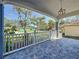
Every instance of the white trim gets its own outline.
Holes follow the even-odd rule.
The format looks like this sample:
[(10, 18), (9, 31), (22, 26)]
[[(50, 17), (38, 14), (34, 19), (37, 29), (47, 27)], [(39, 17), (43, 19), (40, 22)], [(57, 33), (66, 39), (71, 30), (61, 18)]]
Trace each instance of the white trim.
[(3, 56), (6, 56), (19, 51), (29, 47), (32, 46), (42, 43), (49, 40), (48, 38), (47, 40), (46, 40), (33, 44), (20, 48), (9, 52), (3, 54)]

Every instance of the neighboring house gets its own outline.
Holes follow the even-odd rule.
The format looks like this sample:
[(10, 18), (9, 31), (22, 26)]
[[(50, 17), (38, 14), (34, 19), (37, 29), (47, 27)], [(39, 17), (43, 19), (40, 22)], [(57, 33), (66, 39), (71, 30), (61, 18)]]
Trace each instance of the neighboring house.
[(79, 24), (75, 24), (77, 23), (73, 24), (65, 24), (61, 26), (62, 33), (66, 36), (72, 36), (79, 37)]

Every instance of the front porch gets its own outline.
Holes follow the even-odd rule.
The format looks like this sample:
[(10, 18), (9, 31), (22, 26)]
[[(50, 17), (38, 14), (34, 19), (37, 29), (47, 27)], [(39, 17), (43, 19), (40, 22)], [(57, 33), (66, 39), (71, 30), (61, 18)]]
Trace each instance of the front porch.
[(14, 52), (8, 55), (6, 55), (5, 54), (4, 59), (78, 59), (79, 57), (79, 45), (78, 47), (79, 43), (79, 40), (75, 40), (66, 38), (61, 38), (63, 39), (55, 40), (51, 41), (53, 40), (47, 40), (37, 44), (29, 46)]
[[(3, 53), (3, 45), (5, 45), (4, 34), (4, 14), (3, 16), (4, 12), (3, 14), (4, 7), (3, 9), (4, 5), (2, 4), (7, 3), (8, 3), (22, 7), (34, 10), (41, 13), (45, 13), (44, 14), (49, 16), (55, 19), (56, 21), (56, 39), (59, 35), (58, 36), (59, 32), (59, 27), (58, 29), (59, 21), (57, 21), (61, 18), (57, 17), (58, 16), (57, 12), (59, 9), (59, 4), (58, 6), (59, 1), (58, 0), (54, 1), (56, 0), (34, 0), (36, 1), (32, 0), (22, 0), (24, 1), (20, 0), (0, 0), (0, 59), (4, 59), (2, 58), (7, 59), (78, 59), (79, 57), (79, 40), (76, 40), (68, 38), (61, 38), (57, 40), (51, 40), (51, 36), (52, 37), (50, 33), (47, 32), (47, 36), (45, 36), (45, 37), (41, 34), (44, 38), (44, 40), (38, 41), (38, 39), (36, 43), (35, 39), (36, 39), (35, 33), (31, 34), (34, 35), (31, 37), (33, 37), (32, 41), (33, 41), (32, 43), (34, 44), (28, 45), (28, 40), (27, 42), (25, 38), (23, 37), (25, 36), (22, 36), (23, 38), (19, 38), (19, 39), (23, 39), (24, 38), (24, 41), (22, 43), (21, 41), (22, 45), (21, 46), (20, 41), (18, 41), (19, 43), (20, 44), (16, 43), (15, 44), (12, 40), (13, 43), (12, 44), (12, 48), (10, 47), (10, 41), (9, 39), (11, 38), (7, 39), (8, 43), (8, 53), (4, 54)], [(66, 13), (64, 17), (74, 16), (75, 15), (79, 15), (79, 6), (77, 5), (79, 5), (78, 1), (79, 2), (78, 0), (75, 1), (76, 3), (75, 2), (74, 4), (74, 0), (70, 1), (72, 0), (66, 1), (68, 0), (64, 0), (64, 3), (63, 3), (66, 9), (69, 9), (66, 11), (67, 15)], [(14, 48), (13, 45), (18, 46), (19, 46), (18, 50), (17, 47), (14, 49)], [(14, 50), (11, 51), (9, 50), (11, 49), (13, 48)], [(52, 5), (52, 7), (49, 6)], [(15, 40), (16, 42), (17, 40), (17, 39)], [(13, 40), (15, 39), (11, 39)], [(9, 36), (10, 38), (10, 35)], [(17, 44), (19, 45), (16, 45)]]

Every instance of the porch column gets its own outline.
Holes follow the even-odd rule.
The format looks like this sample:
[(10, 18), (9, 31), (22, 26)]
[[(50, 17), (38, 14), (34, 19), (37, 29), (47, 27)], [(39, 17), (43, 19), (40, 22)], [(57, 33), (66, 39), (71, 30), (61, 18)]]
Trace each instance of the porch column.
[(59, 35), (59, 21), (60, 17), (58, 16), (57, 15), (56, 24), (56, 35), (57, 39)]
[(56, 36), (58, 39), (58, 21), (56, 21)]
[(0, 1), (0, 59), (3, 59), (3, 37), (4, 33), (3, 35), (4, 29), (3, 30), (4, 25), (4, 10), (3, 12), (4, 7), (3, 9), (3, 3), (2, 5), (1, 0)]

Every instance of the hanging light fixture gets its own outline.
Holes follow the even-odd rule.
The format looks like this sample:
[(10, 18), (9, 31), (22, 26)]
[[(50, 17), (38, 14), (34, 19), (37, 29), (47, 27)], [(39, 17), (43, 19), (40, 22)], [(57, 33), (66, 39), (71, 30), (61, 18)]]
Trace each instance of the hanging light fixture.
[(58, 12), (58, 17), (63, 18), (65, 15), (65, 9), (62, 8), (62, 0), (60, 0), (60, 10)]

